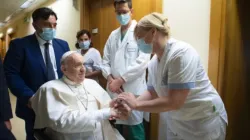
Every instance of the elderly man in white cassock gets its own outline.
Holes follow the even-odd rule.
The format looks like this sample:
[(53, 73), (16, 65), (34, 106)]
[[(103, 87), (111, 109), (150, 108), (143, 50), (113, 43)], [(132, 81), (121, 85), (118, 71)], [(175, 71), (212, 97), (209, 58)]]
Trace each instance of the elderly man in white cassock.
[(119, 132), (110, 125), (109, 119), (127, 119), (130, 113), (129, 107), (124, 104), (120, 103), (120, 105), (112, 108), (109, 107), (111, 100), (108, 94), (98, 83), (93, 80), (85, 78), (85, 68), (83, 64), (83, 57), (78, 53), (74, 51), (69, 51), (62, 56), (61, 63), (61, 69), (64, 75), (62, 79), (50, 81), (41, 86), (32, 99), (32, 107), (36, 115), (35, 122), (35, 129), (46, 128), (44, 132), (53, 140), (121, 140), (125, 139), (119, 134)]

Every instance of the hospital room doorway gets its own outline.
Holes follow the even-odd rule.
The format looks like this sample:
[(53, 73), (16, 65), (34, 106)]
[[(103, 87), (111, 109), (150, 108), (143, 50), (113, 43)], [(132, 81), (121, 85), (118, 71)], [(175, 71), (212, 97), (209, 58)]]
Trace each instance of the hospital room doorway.
[(1, 60), (3, 61), (4, 58), (6, 54), (6, 42), (5, 37), (2, 37), (0, 40), (0, 52)]

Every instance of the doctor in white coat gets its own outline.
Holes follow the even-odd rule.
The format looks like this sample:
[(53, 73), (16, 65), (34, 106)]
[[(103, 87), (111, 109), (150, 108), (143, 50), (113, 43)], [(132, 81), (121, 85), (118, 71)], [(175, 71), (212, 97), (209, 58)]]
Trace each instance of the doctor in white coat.
[[(142, 94), (147, 88), (145, 79), (146, 69), (151, 55), (143, 53), (139, 50), (133, 35), (134, 35), (134, 29), (137, 23), (136, 21), (131, 19), (132, 13), (132, 4), (131, 0), (115, 0), (114, 5), (117, 18), (121, 25), (122, 26), (112, 32), (107, 41), (104, 50), (103, 63), (102, 72), (104, 77), (108, 80), (107, 89), (111, 97), (114, 98), (120, 93), (124, 91), (134, 93), (135, 96), (139, 96), (141, 92)], [(123, 134), (122, 128), (128, 126), (129, 140), (144, 140), (145, 138), (143, 123), (143, 112), (139, 111), (133, 111), (130, 117), (127, 121), (117, 121), (117, 123), (122, 125), (116, 125), (121, 134)]]
[(170, 38), (169, 27), (167, 23), (168, 19), (164, 15), (157, 13), (153, 13), (144, 17), (139, 21), (135, 30), (135, 35), (139, 49), (144, 52), (155, 55), (150, 62), (148, 67), (149, 73), (147, 87), (148, 85), (148, 90), (139, 97), (137, 99), (133, 94), (123, 93), (119, 95), (118, 99), (126, 102), (133, 110), (146, 111), (154, 113), (160, 113), (159, 128), (159, 140), (224, 140), (226, 132), (227, 116), (223, 103), (219, 95), (211, 83), (201, 63), (200, 57), (194, 48), (187, 43)]

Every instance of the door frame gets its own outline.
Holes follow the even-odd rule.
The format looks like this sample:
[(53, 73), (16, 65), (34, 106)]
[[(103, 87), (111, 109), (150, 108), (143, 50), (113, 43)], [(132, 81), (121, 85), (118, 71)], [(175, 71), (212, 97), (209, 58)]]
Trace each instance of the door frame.
[(208, 71), (208, 75), (212, 83), (219, 93), (223, 99), (224, 94), (222, 91), (223, 83), (223, 79), (225, 59), (225, 43), (226, 39), (225, 35), (226, 31), (226, 24), (225, 26), (226, 20), (226, 0), (211, 0), (210, 23), (210, 30), (209, 49), (209, 54)]

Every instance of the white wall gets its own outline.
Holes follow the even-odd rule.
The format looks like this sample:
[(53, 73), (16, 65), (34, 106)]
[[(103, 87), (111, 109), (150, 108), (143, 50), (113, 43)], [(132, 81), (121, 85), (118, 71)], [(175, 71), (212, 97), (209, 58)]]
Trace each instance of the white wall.
[[(51, 1), (40, 6), (38, 7), (48, 7), (52, 9), (56, 13), (58, 17), (58, 21), (57, 32), (56, 37), (64, 40), (68, 42), (71, 49), (75, 49), (75, 45), (76, 39), (75, 37), (78, 30), (79, 32), (80, 28), (80, 5), (80, 0), (76, 0), (78, 4), (76, 8), (73, 5), (73, 0), (60, 0), (56, 1)], [(29, 23), (25, 22), (24, 23), (23, 16), (22, 18), (15, 21), (3, 29), (0, 29), (0, 33), (1, 32), (5, 33), (7, 29), (11, 27), (15, 29), (15, 38), (19, 37), (18, 38), (26, 36), (34, 33), (35, 31), (32, 25), (32, 17)], [(33, 11), (28, 14), (29, 15), (31, 16)]]
[(210, 22), (210, 1), (212, 0), (163, 0), (163, 12), (168, 18), (171, 31), (172, 37), (176, 38), (176, 39), (185, 41), (189, 43), (197, 50), (201, 57), (202, 61), (202, 62), (206, 70), (208, 69), (209, 42)]
[(75, 49), (76, 38), (76, 34), (80, 29), (80, 3), (79, 1), (81, 0), (76, 0), (78, 1), (77, 10), (74, 6), (73, 8), (73, 0), (59, 0), (50, 5), (48, 5), (48, 7), (53, 9), (57, 15), (58, 17), (58, 19), (57, 24), (58, 22), (57, 29), (57, 38), (63, 39), (67, 41), (68, 42), (71, 49)]
[[(80, 28), (80, 10), (76, 10), (74, 6), (73, 8), (73, 0), (58, 0), (58, 1), (46, 3), (39, 7), (44, 7), (44, 6), (52, 8), (54, 10), (58, 17), (57, 38), (63, 39), (67, 41), (68, 42), (71, 49), (72, 49), (76, 48), (74, 47), (76, 39), (75, 40), (76, 32), (81, 29)], [(34, 29), (32, 25), (32, 20), (29, 21), (31, 22), (24, 22), (23, 17), (20, 18), (22, 19), (17, 19), (12, 23), (9, 24), (6, 28), (0, 29), (0, 32), (6, 33), (6, 30), (11, 27), (15, 29), (15, 38), (19, 37), (18, 38), (26, 36), (30, 34), (33, 34), (35, 30)], [(14, 117), (15, 118), (11, 119), (12, 125), (12, 131), (14, 134), (17, 140), (25, 140), (25, 132), (24, 121), (20, 119), (15, 116), (15, 97), (12, 95), (10, 95), (11, 99), (12, 108)], [(28, 14), (31, 16), (32, 12)], [(80, 4), (78, 5), (78, 9), (79, 9)], [(78, 4), (79, 4), (80, 0), (78, 0)]]

